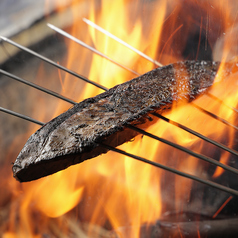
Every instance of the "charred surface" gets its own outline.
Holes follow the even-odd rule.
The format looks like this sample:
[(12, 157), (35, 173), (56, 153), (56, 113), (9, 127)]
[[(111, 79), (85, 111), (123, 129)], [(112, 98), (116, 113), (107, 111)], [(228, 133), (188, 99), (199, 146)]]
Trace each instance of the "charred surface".
[[(29, 139), (17, 158), (13, 166), (13, 171), (14, 177), (20, 181), (29, 181), (46, 176), (73, 165), (107, 152), (105, 149), (98, 146), (97, 142), (103, 142), (115, 147), (135, 137), (137, 133), (126, 128), (127, 124), (140, 125), (148, 122), (147, 114), (153, 110), (160, 114), (165, 110), (169, 109), (174, 101), (185, 100), (191, 101), (204, 92), (212, 85), (219, 66), (219, 62), (191, 61), (186, 61), (155, 69), (139, 77), (115, 87), (95, 97), (87, 99), (79, 103), (69, 110), (50, 121), (32, 135)], [(226, 74), (230, 73), (232, 68), (228, 67)]]

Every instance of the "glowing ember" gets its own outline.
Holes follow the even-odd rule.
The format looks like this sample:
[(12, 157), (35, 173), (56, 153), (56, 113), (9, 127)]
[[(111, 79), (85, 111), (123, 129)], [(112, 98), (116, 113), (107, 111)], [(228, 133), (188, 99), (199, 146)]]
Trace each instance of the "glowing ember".
[[(20, 237), (40, 237), (41, 233), (57, 234), (57, 229), (67, 236), (73, 230), (80, 235), (78, 218), (82, 223), (88, 223), (87, 232), (89, 237), (93, 235), (97, 226), (108, 229), (117, 230), (122, 227), (131, 226), (127, 237), (139, 237), (141, 225), (154, 223), (167, 213), (178, 213), (187, 211), (197, 213), (202, 205), (199, 198), (193, 202), (193, 196), (191, 192), (199, 186), (191, 180), (183, 178), (115, 153), (111, 152), (98, 158), (88, 161), (46, 178), (20, 185), (12, 178), (8, 178), (7, 182), (12, 197), (11, 202), (10, 214), (3, 234), (3, 238)], [(84, 6), (81, 1), (73, 1), (69, 8), (75, 18), (71, 29), (67, 29), (69, 33), (102, 52), (111, 58), (141, 74), (153, 69), (155, 66), (129, 49), (87, 25), (81, 19), (85, 17), (152, 58), (166, 64), (186, 59), (196, 59), (202, 49), (207, 50), (215, 45), (216, 38), (236, 23), (236, 19), (227, 1), (193, 1), (184, 7), (174, 0), (151, 1), (146, 4), (119, 0), (102, 0), (101, 6), (89, 0)], [(66, 41), (68, 51), (67, 58), (67, 67), (76, 71), (94, 81), (109, 88), (135, 77), (133, 74), (90, 52), (71, 41)], [(138, 136), (134, 141), (119, 147), (124, 150), (198, 176), (207, 178), (211, 176), (205, 172), (209, 165), (150, 138)], [(218, 121), (214, 120), (185, 101), (183, 106), (179, 108), (174, 105), (173, 111), (166, 116), (208, 137), (233, 147), (235, 131)], [(147, 131), (214, 158), (218, 157), (221, 162), (230, 163), (230, 155), (226, 152), (221, 152), (217, 148), (198, 139), (190, 134), (163, 121), (159, 121)], [(80, 101), (86, 98), (94, 96), (103, 91), (93, 86), (73, 79), (69, 76), (61, 75), (59, 83), (63, 84), (62, 88), (63, 94)], [(237, 107), (238, 95), (236, 91), (237, 79), (237, 72), (228, 78), (224, 79), (217, 78), (214, 86), (210, 92), (231, 107)], [(196, 104), (234, 124), (236, 120), (235, 112), (206, 95), (197, 100)], [(62, 104), (53, 105), (49, 110), (48, 115), (43, 115), (48, 102), (43, 102), (35, 116), (39, 120), (49, 119), (49, 112), (52, 118), (66, 110), (68, 105)], [(200, 34), (194, 55), (184, 54), (189, 38), (193, 33), (193, 26), (198, 27)], [(213, 167), (212, 178), (217, 179), (223, 175), (223, 170)], [(219, 207), (210, 208), (206, 211), (202, 211), (203, 215), (213, 216)], [(195, 16), (188, 16), (185, 12), (187, 8), (194, 12)], [(219, 30), (216, 26), (218, 18), (223, 20)], [(27, 134), (33, 133), (38, 127), (33, 127)], [(42, 77), (47, 77), (47, 72), (41, 71)], [(227, 46), (225, 43), (224, 48), (225, 58)], [(206, 41), (202, 41), (202, 32)], [(198, 190), (199, 196), (204, 192)], [(57, 70), (55, 77), (59, 78)], [(65, 10), (61, 6), (60, 11)]]

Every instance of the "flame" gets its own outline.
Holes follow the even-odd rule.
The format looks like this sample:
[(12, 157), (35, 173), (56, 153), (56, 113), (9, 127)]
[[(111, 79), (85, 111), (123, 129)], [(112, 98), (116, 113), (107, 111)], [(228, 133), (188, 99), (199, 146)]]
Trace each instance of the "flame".
[[(123, 234), (122, 227), (131, 227), (127, 230), (126, 237), (140, 237), (140, 226), (154, 223), (162, 216), (165, 211), (186, 211), (186, 202), (191, 199), (192, 180), (182, 178), (119, 154), (111, 152), (106, 154), (59, 172), (51, 176), (25, 184), (19, 187), (14, 183), (19, 211), (19, 225), (16, 224), (16, 206), (12, 205), (11, 214), (12, 224), (3, 237), (40, 237), (38, 232), (33, 229), (32, 212), (38, 211), (44, 219), (41, 229), (46, 228), (50, 218), (60, 219), (70, 213), (73, 208), (79, 207), (83, 222), (91, 223), (87, 232), (89, 237), (93, 234), (94, 225), (104, 226), (110, 222), (111, 229)], [(139, 56), (134, 52), (85, 24), (79, 16), (86, 17), (135, 48), (155, 59), (160, 59), (163, 65), (185, 59), (181, 52), (185, 48), (190, 29), (188, 24), (190, 16), (182, 22), (179, 17), (185, 19), (183, 8), (177, 1), (151, 1), (153, 11), (145, 5), (126, 0), (102, 0), (100, 6), (94, 1), (87, 1), (85, 13), (81, 13), (81, 1), (72, 1), (70, 7), (74, 20), (70, 33), (77, 38), (94, 47), (109, 57), (141, 74), (153, 69), (154, 65)], [(66, 40), (67, 48), (67, 67), (76, 71), (94, 81), (109, 88), (135, 77), (132, 73), (93, 53), (71, 41)], [(145, 137), (138, 136), (134, 141), (120, 146), (121, 149), (140, 156), (201, 177), (208, 177), (203, 171), (210, 166), (195, 158), (152, 139)], [(220, 122), (212, 119), (186, 102), (181, 105), (174, 105), (172, 111), (167, 113), (167, 117), (191, 128), (208, 137), (225, 143), (232, 148), (235, 134), (234, 129), (229, 129)], [(216, 82), (210, 93), (224, 101), (224, 106), (207, 96), (200, 97), (195, 103), (234, 124), (236, 119), (234, 112), (226, 106), (236, 107), (238, 96), (232, 85), (236, 85), (236, 73), (224, 79), (217, 77)], [(159, 121), (147, 129), (147, 131), (191, 149), (199, 153), (208, 153), (210, 157), (214, 157), (217, 151), (214, 146), (210, 146), (190, 134), (163, 121)], [(226, 10), (224, 14), (224, 31), (228, 30), (231, 20), (230, 13), (231, 9), (227, 1), (214, 1), (208, 3), (190, 3), (204, 11), (208, 10), (206, 19), (201, 18), (196, 23), (206, 34), (206, 47), (215, 44), (210, 36), (211, 21), (210, 16), (216, 10), (218, 16)], [(79, 101), (102, 92), (102, 90), (66, 75), (57, 74), (59, 81), (62, 85), (62, 93)], [(48, 112), (52, 118), (66, 110), (68, 105), (58, 103), (54, 109)], [(224, 39), (223, 59), (228, 57), (229, 39)], [(229, 163), (229, 153), (222, 152), (219, 159), (223, 163)], [(213, 174), (214, 179), (222, 175), (224, 171), (220, 168), (216, 168)], [(43, 120), (48, 116), (43, 113), (37, 117)], [(181, 42), (181, 49), (177, 49), (177, 42)], [(60, 4), (59, 11), (63, 11), (64, 7)], [(40, 74), (45, 74), (43, 70), (39, 69)], [(235, 28), (233, 23), (231, 31)], [(46, 101), (42, 105), (46, 107)], [(36, 130), (34, 126), (32, 133)]]

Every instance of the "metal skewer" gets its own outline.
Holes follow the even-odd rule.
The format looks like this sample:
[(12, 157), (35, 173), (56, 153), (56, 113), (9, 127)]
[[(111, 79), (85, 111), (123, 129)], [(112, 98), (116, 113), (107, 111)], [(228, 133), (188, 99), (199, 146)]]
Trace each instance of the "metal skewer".
[(148, 56), (142, 52), (133, 47), (127, 43), (123, 41), (119, 38), (107, 31), (101, 27), (97, 25), (89, 20), (85, 18), (83, 18), (83, 21), (94, 28), (106, 35), (110, 37), (131, 50), (135, 52), (139, 55), (151, 62), (160, 67), (164, 66), (163, 65), (157, 61)]
[(33, 51), (28, 48), (21, 45), (5, 37), (1, 36), (0, 35), (0, 39), (20, 49), (29, 53), (54, 66), (76, 77), (81, 79), (86, 82), (91, 84), (101, 89), (106, 90), (108, 89), (99, 84), (92, 81), (81, 75), (80, 75), (73, 71), (66, 68), (67, 67), (62, 66), (59, 64), (37, 53)]
[[(186, 174), (179, 171), (177, 172), (179, 173), (174, 172), (179, 175), (184, 176), (181, 174), (185, 174), (184, 178), (185, 177), (187, 177), (197, 181), (199, 181), (206, 184), (217, 188), (235, 195), (238, 195), (238, 191), (231, 189), (213, 182), (204, 180), (200, 178), (195, 179), (197, 178), (195, 176)], [(181, 149), (181, 146), (165, 140), (140, 129), (129, 125), (128, 127), (154, 139), (156, 139), (160, 141), (170, 145), (174, 147), (190, 154), (198, 158), (196, 152), (195, 154), (192, 150), (191, 153), (188, 149), (184, 148)], [(18, 113), (16, 113), (7, 109), (5, 109), (1, 107), (0, 110), (1, 111), (5, 112), (10, 114), (24, 119), (35, 123), (39, 125), (44, 125), (44, 123), (38, 121), (31, 118)], [(210, 163), (212, 163), (225, 169), (226, 170), (233, 172), (237, 174), (238, 172), (237, 170), (229, 166), (222, 164), (217, 161), (214, 162), (213, 159), (208, 158), (201, 155), (198, 155), (203, 157), (202, 159)], [(168, 169), (157, 163), (141, 158), (147, 163), (149, 161), (149, 163), (157, 167), (163, 168), (172, 172), (177, 171), (170, 168)], [(100, 145), (105, 147), (106, 146), (112, 150), (117, 152), (121, 150), (116, 149), (116, 148), (105, 145), (100, 144)], [(139, 158), (138, 156), (132, 155), (126, 152), (119, 152), (122, 154), (135, 158), (135, 157)], [(104, 90), (108, 89), (102, 86), (100, 88)], [(30, 86), (34, 87), (33, 85), (26, 83)], [(56, 65), (52, 64), (57, 67), (59, 65), (55, 63)], [(98, 87), (97, 84), (92, 84)], [(24, 81), (18, 80), (22, 82)], [(56, 95), (50, 94), (54, 96)], [(75, 104), (75, 102), (72, 103)]]
[[(184, 177), (200, 182), (204, 184), (218, 189), (225, 192), (238, 196), (238, 191), (228, 187), (219, 184), (208, 180), (203, 179), (193, 175), (182, 172), (164, 165), (154, 162), (133, 154), (131, 154), (122, 150), (100, 143), (98, 145), (113, 151), (129, 157), (143, 162), (154, 166), (171, 172), (181, 176)], [(42, 122), (38, 121), (34, 119), (7, 109), (0, 107), (0, 111), (10, 114), (23, 119), (34, 123), (42, 126), (45, 124)], [(141, 130), (137, 128), (135, 129), (138, 129), (138, 132), (141, 132)], [(146, 135), (151, 133), (146, 133)]]
[(216, 160), (208, 157), (201, 154), (196, 153), (184, 147), (172, 142), (165, 139), (159, 137), (153, 134), (147, 132), (134, 126), (128, 125), (127, 126), (127, 127), (142, 134), (154, 139), (171, 146), (172, 147), (180, 150), (187, 153), (188, 154), (192, 155), (192, 156), (210, 163), (220, 167), (228, 171), (238, 174), (238, 169), (236, 169), (230, 166), (223, 164)]
[(50, 90), (38, 85), (21, 78), (15, 75), (9, 73), (1, 69), (0, 70), (0, 74), (2, 74), (11, 78), (27, 85), (37, 89), (46, 93), (53, 96), (61, 99), (69, 103), (73, 104), (77, 104), (78, 103), (74, 101), (66, 97), (65, 97), (62, 95)]
[(44, 125), (44, 123), (32, 118), (27, 116), (13, 111), (2, 107), (0, 107), (0, 111), (2, 111), (3, 112), (17, 117), (31, 122), (39, 125), (42, 126)]
[(204, 136), (201, 134), (181, 124), (165, 117), (157, 113), (151, 113), (155, 116), (165, 121), (182, 129), (202, 139), (218, 147), (235, 155), (238, 156), (238, 152), (218, 142), (208, 138), (209, 137)]
[[(196, 132), (191, 129), (184, 126), (161, 115), (156, 113), (151, 113), (155, 116), (186, 131), (208, 142), (213, 144), (218, 147), (235, 155), (238, 156), (238, 152), (233, 150), (222, 144), (210, 139), (209, 138), (202, 135), (197, 132)], [(0, 69), (0, 73), (12, 78), (13, 79), (32, 87), (42, 91), (46, 93), (61, 99), (65, 101), (74, 105), (78, 103), (62, 95), (45, 88), (28, 81), (23, 79), (19, 77), (9, 73), (5, 71)], [(195, 156), (196, 157), (200, 155)]]
[(234, 125), (222, 118), (216, 115), (215, 114), (208, 111), (195, 104), (191, 102), (190, 104), (191, 104), (196, 108), (202, 112), (219, 121), (230, 127), (235, 128), (233, 129), (238, 130), (238, 127)]
[(215, 183), (215, 182), (200, 178), (196, 176), (182, 172), (164, 165), (145, 159), (139, 156), (137, 156), (116, 148), (103, 144), (98, 144), (101, 146), (108, 149), (132, 158), (143, 162), (165, 170), (169, 171), (173, 173), (199, 182), (226, 192), (232, 194), (236, 196), (238, 196), (238, 191), (228, 187)]
[[(180, 124), (171, 121), (170, 123), (179, 127), (194, 135), (223, 149), (237, 156), (238, 156), (238, 152), (235, 151), (231, 149), (226, 146), (221, 144), (206, 137)], [(75, 104), (76, 104), (76, 102), (52, 91), (39, 86), (32, 83), (28, 81), (21, 79), (20, 78), (16, 76), (3, 71), (5, 75), (6, 75), (13, 78), (14, 79), (24, 83), (28, 85), (39, 89), (40, 90), (57, 97), (70, 103)], [(236, 129), (238, 127), (236, 127), (230, 123), (219, 117), (205, 110), (193, 103), (190, 103), (194, 106), (201, 111), (214, 118), (226, 124), (227, 125), (232, 127)], [(76, 40), (78, 39), (74, 37), (69, 34), (50, 24), (47, 24), (54, 29), (58, 29), (56, 30), (61, 34), (66, 34), (70, 39), (74, 39)], [(165, 117), (155, 113), (154, 115), (168, 122), (168, 119), (165, 120)], [(103, 88), (105, 91), (109, 90), (105, 87), (101, 85), (100, 89), (102, 86)], [(24, 47), (21, 47), (30, 51), (32, 51)], [(18, 45), (18, 44), (14, 42), (14, 45)], [(91, 50), (91, 47), (87, 49)], [(104, 57), (103, 53), (101, 56)], [(42, 56), (36, 53), (37, 55)]]
[[(184, 147), (159, 137), (133, 126), (129, 125), (127, 125), (127, 127), (142, 134), (150, 137), (151, 138), (155, 139), (173, 147), (178, 149), (191, 155), (195, 157), (206, 161), (223, 168), (224, 169), (234, 173), (238, 174), (238, 170), (231, 167), (223, 164), (215, 160), (200, 154), (194, 152)], [(47, 89), (42, 88), (39, 86), (22, 79), (14, 75), (8, 73), (0, 69), (0, 73), (4, 72), (4, 74), (17, 80), (30, 86), (40, 90), (51, 95), (59, 98), (73, 104), (77, 103), (70, 100), (69, 102), (67, 98), (65, 98), (61, 95), (59, 95)], [(2, 110), (0, 110), (13, 115), (33, 122), (36, 121), (38, 125), (42, 125), (45, 124), (34, 119), (30, 118), (18, 113), (15, 113), (12, 111), (2, 108)], [(170, 122), (175, 125), (179, 125), (181, 128), (185, 129), (189, 132), (198, 136), (198, 133), (193, 132), (192, 130), (172, 121)], [(227, 147), (223, 146), (226, 150), (236, 155), (238, 155), (236, 151), (230, 150)], [(162, 116), (156, 113), (152, 113), (154, 115), (165, 120), (165, 117)], [(202, 139), (203, 139), (210, 142), (211, 141), (207, 138), (203, 136)], [(212, 143), (216, 145), (218, 144), (219, 145), (220, 144), (216, 142)], [(223, 148), (221, 146), (221, 145), (219, 147)]]
[(138, 76), (140, 75), (140, 74), (133, 70), (117, 62), (111, 58), (101, 52), (90, 46), (80, 40), (76, 38), (64, 31), (53, 25), (48, 23), (47, 26), (48, 26), (55, 31), (68, 38), (74, 41), (84, 47), (95, 53), (100, 56), (108, 60), (114, 64)]
[[(7, 76), (12, 77), (12, 78), (34, 87), (39, 87), (38, 89), (52, 95), (55, 94), (55, 96), (75, 105), (77, 103), (76, 102), (61, 95), (44, 88), (27, 81), (19, 78), (19, 77), (10, 74), (6, 72), (4, 72)], [(237, 156), (237, 152), (217, 142), (211, 140), (192, 130), (188, 128), (185, 130), (195, 135), (202, 139), (203, 139), (227, 151)], [(18, 44), (4, 37), (0, 37), (0, 38), (4, 39), (8, 42), (14, 45), (23, 50), (28, 52), (49, 63), (52, 64), (57, 67), (59, 65), (52, 61), (44, 57), (39, 54), (34, 52), (29, 49)], [(50, 27), (55, 30), (59, 33), (64, 35), (73, 40), (81, 44), (81, 43), (90, 50), (94, 51), (94, 49), (71, 35), (56, 27), (50, 24), (46, 24)], [(234, 128), (237, 130), (238, 128), (225, 120), (206, 110), (200, 107), (193, 103), (191, 103), (192, 105), (201, 111), (214, 118), (224, 123), (225, 124)], [(106, 91), (109, 89), (101, 85), (96, 84), (96, 83), (92, 85), (94, 85)], [(223, 103), (221, 100), (212, 95), (208, 93), (207, 94), (207, 95), (217, 100), (221, 103)], [(110, 59), (105, 55), (100, 53), (103, 58)], [(132, 47), (130, 48), (137, 53), (139, 51)], [(63, 67), (66, 72), (71, 71), (68, 69)], [(117, 64), (119, 64), (115, 61), (112, 62)], [(126, 70), (131, 71), (128, 67)], [(181, 126), (180, 124), (180, 128), (182, 128), (182, 124)], [(183, 127), (184, 130), (186, 128), (184, 127)], [(173, 124), (175, 125), (175, 121)], [(178, 122), (177, 125), (178, 127)]]
[(235, 108), (228, 105), (222, 101), (222, 100), (208, 92), (206, 94), (213, 99), (217, 101), (228, 108), (229, 108), (235, 112), (236, 113), (238, 113), (238, 110)]
[[(94, 28), (106, 35), (117, 41), (119, 43), (125, 46), (130, 49), (134, 52), (160, 67), (164, 66), (163, 65), (155, 60), (154, 60), (147, 55), (133, 47), (127, 43), (123, 41), (119, 38), (112, 34), (96, 24), (89, 20), (85, 18), (83, 18), (83, 21)], [(231, 109), (235, 112), (238, 113), (238, 110), (235, 108), (225, 104), (224, 102), (215, 96), (207, 92), (206, 95), (207, 95), (220, 103)], [(225, 121), (224, 119), (224, 123), (226, 123)], [(205, 110), (204, 113), (206, 113)], [(214, 118), (216, 117), (214, 116), (213, 116)], [(210, 115), (212, 115), (211, 113)], [(229, 124), (228, 122), (227, 124)], [(221, 120), (222, 122), (222, 119)]]

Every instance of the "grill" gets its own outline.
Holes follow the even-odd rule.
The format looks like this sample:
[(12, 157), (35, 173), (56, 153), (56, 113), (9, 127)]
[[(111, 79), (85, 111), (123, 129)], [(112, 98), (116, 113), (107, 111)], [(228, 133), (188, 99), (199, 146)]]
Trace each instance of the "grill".
[[(196, 218), (199, 214), (192, 211), (189, 214), (189, 210), (182, 215), (169, 213), (169, 214), (164, 213), (164, 216), (154, 224), (140, 227), (140, 233), (141, 237), (166, 237), (170, 235), (174, 237), (179, 234), (183, 237), (194, 237), (199, 231), (201, 235), (211, 237), (215, 235), (217, 237), (227, 235), (232, 236), (237, 233), (236, 222), (236, 206), (228, 206), (235, 204), (238, 193), (236, 189), (237, 187), (235, 180), (237, 172), (236, 168), (236, 162), (233, 162), (234, 166), (228, 166), (215, 160), (196, 152), (191, 149), (186, 148), (172, 141), (159, 137), (154, 134), (135, 127), (129, 127), (144, 135), (167, 144), (175, 148), (174, 151), (178, 149), (195, 157), (222, 167), (226, 171), (224, 176), (219, 179), (226, 181), (210, 181), (201, 177), (191, 175), (165, 165), (148, 160), (129, 151), (124, 151), (120, 149), (110, 147), (106, 145), (101, 145), (108, 149), (152, 165), (186, 177), (206, 185), (195, 184), (193, 196), (196, 196), (196, 191), (200, 192), (202, 190), (208, 191), (203, 200), (203, 205), (207, 203), (217, 202), (216, 207), (218, 214), (214, 213), (214, 219), (207, 218), (202, 212), (199, 216), (199, 223)], [(94, 82), (91, 80), (72, 71), (56, 62), (49, 59), (9, 39), (2, 37), (1, 40), (19, 48), (24, 52), (19, 54), (16, 58), (17, 60), (23, 54), (23, 58), (29, 53), (38, 58), (51, 64), (52, 70), (58, 73), (56, 67), (67, 72), (78, 78), (103, 90), (108, 90), (105, 86)], [(233, 149), (217, 141), (204, 136), (188, 127), (187, 127), (176, 121), (171, 120), (161, 115), (155, 114), (155, 116), (162, 120), (190, 133), (216, 146), (218, 153), (217, 157), (219, 158), (219, 154), (226, 150), (231, 156), (231, 161), (234, 161), (238, 153), (233, 145)], [(75, 100), (66, 97), (52, 90), (47, 89), (47, 87), (32, 83), (14, 74), (7, 72), (10, 70), (1, 69), (0, 73), (6, 76), (35, 88), (53, 96), (52, 100), (55, 100), (54, 97), (64, 100), (67, 104), (75, 104)], [(202, 113), (206, 114), (213, 120), (218, 120), (223, 123), (228, 127), (232, 127), (237, 130), (236, 126), (215, 114), (210, 112), (194, 103), (191, 105)], [(112, 237), (120, 235), (124, 238), (133, 231), (134, 227), (126, 226), (104, 234), (105, 237)], [(8, 109), (1, 107), (0, 110), (40, 125), (44, 124), (40, 119), (36, 120)], [(211, 94), (207, 95), (222, 106), (228, 107), (221, 99), (216, 97)], [(237, 114), (237, 109), (233, 108), (231, 110)], [(219, 214), (221, 219), (215, 219)], [(207, 166), (214, 171), (214, 167)], [(35, 104), (36, 109), (37, 111), (37, 104)], [(129, 70), (134, 74), (133, 70)], [(216, 197), (220, 197), (219, 201)], [(102, 56), (108, 58), (107, 56), (101, 55)], [(121, 65), (125, 68), (127, 66)], [(116, 62), (121, 67), (119, 63)]]

